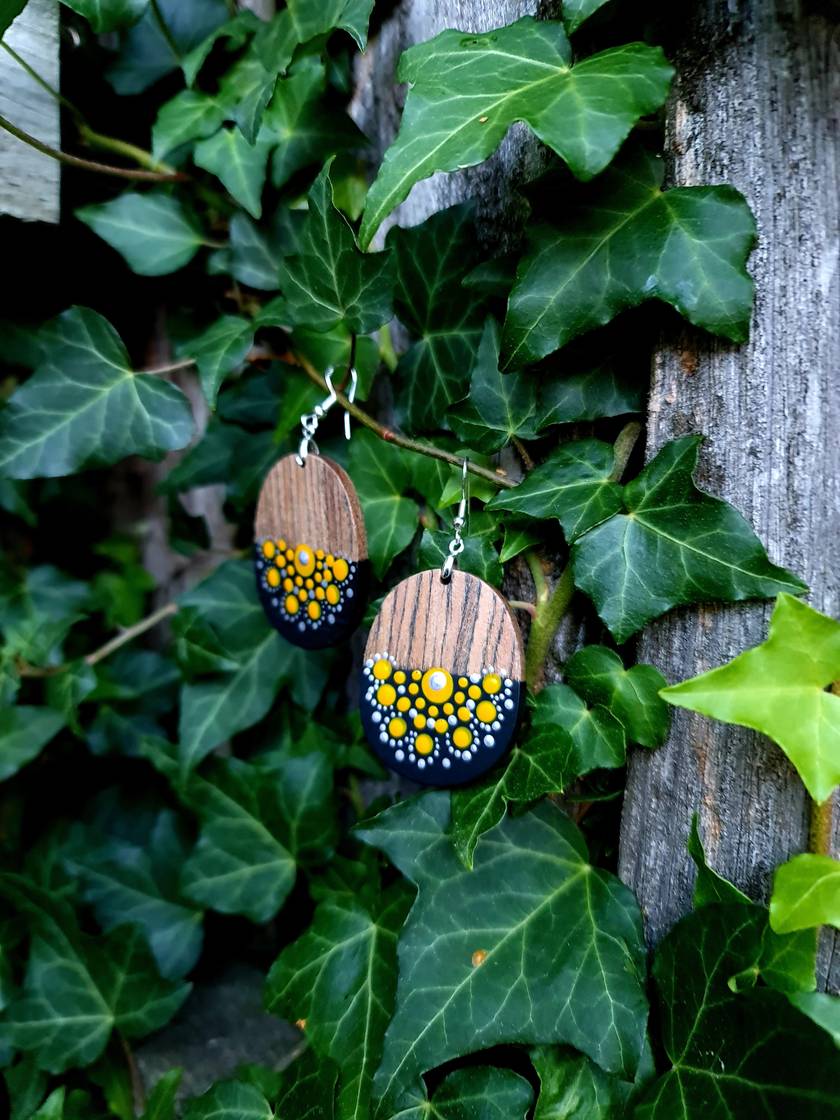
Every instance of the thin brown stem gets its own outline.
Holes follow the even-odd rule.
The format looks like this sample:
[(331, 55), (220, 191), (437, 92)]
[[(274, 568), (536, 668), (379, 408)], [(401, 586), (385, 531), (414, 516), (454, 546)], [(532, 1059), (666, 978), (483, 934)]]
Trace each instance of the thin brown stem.
[(143, 1078), (130, 1045), (123, 1034), (119, 1032), (119, 1037), (129, 1074), (135, 1113), (139, 1114), (145, 1111), (147, 1102)]
[(520, 610), (529, 614), (533, 620), (536, 616), (536, 605), (533, 603), (517, 600), (508, 600), (508, 606), (514, 610)]
[(518, 437), (513, 436), (511, 441), (519, 454), (527, 471), (532, 471), (535, 465), (533, 460), (523, 442)]
[(67, 165), (99, 174), (105, 174), (132, 180), (157, 182), (182, 181), (187, 177), (180, 172), (159, 172), (121, 168), (84, 159), (51, 147), (24, 131), (4, 117), (0, 115), (0, 127), (39, 152)]

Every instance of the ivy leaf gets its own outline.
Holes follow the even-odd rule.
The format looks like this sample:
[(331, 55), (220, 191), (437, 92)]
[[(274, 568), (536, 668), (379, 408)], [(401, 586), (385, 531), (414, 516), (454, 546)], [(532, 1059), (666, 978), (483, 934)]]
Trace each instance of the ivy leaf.
[(310, 930), (282, 952), (268, 974), (265, 1004), (270, 1011), (294, 1021), (305, 1019), (308, 1042), (319, 1057), (332, 1059), (340, 1069), (337, 1116), (346, 1120), (370, 1115), (371, 1084), (382, 1050), (382, 1041), (395, 999), (397, 938), (409, 903), (409, 892), (399, 885), (380, 893), (370, 906), (351, 896), (337, 896), (318, 905)]
[(397, 79), (410, 84), (399, 134), (386, 153), (378, 176), (371, 188), (361, 230), (361, 241), (366, 246), (385, 217), (406, 197), (413, 184), (437, 171), (451, 171), (481, 163), (494, 152), (513, 123), (525, 120), (541, 140), (559, 154), (578, 178), (589, 180), (608, 165), (638, 119), (658, 109), (665, 101), (673, 73), (661, 50), (638, 42), (601, 52), (573, 65), (569, 41), (560, 23), (524, 17), (511, 25), (474, 35), (451, 29), (402, 53)]
[(599, 615), (620, 644), (649, 621), (676, 605), (713, 600), (733, 601), (774, 595), (780, 591), (804, 592), (806, 586), (788, 571), (771, 563), (763, 547), (743, 517), (731, 505), (698, 489), (692, 481), (702, 437), (686, 436), (667, 444), (636, 478), (623, 487), (624, 510), (582, 535), (572, 546), (575, 585), (592, 597)]
[(178, 833), (174, 814), (164, 809), (153, 821), (145, 843), (140, 844), (123, 837), (110, 836), (97, 845), (91, 842), (71, 846), (67, 862), (68, 871), (81, 881), (83, 899), (93, 907), (98, 922), (107, 932), (123, 924), (133, 924), (141, 929), (163, 977), (170, 980), (182, 977), (196, 964), (202, 948), (202, 913), (184, 902), (177, 889), (177, 871), (186, 857), (186, 847)]
[(242, 283), (262, 291), (275, 291), (279, 289), (278, 254), (277, 248), (245, 214), (237, 213), (232, 217), (230, 225), (231, 274)]
[(667, 687), (667, 682), (657, 669), (649, 665), (635, 665), (626, 670), (620, 657), (613, 650), (593, 644), (578, 651), (565, 663), (564, 678), (577, 694), (590, 704), (603, 704), (624, 726), (629, 741), (648, 747), (659, 747), (667, 738), (671, 721), (667, 706), (659, 695), (661, 689)]
[(579, 28), (581, 24), (602, 7), (608, 0), (563, 0), (562, 11), (564, 24), (568, 33), (571, 34)]
[(454, 1071), (442, 1081), (429, 1100), (421, 1086), (405, 1095), (400, 1106), (392, 1115), (392, 1120), (426, 1120), (430, 1117), (440, 1120), (525, 1120), (533, 1098), (531, 1086), (525, 1079), (507, 1068), (471, 1067)]
[(273, 1120), (275, 1113), (263, 1094), (254, 1084), (236, 1080), (217, 1083), (201, 1096), (192, 1100), (188, 1105), (184, 1114), (184, 1120)]
[(34, 1053), (39, 1066), (52, 1074), (92, 1063), (101, 1055), (114, 1028), (129, 1038), (141, 1037), (165, 1025), (187, 996), (190, 985), (176, 985), (160, 978), (138, 931), (124, 927), (96, 940), (79, 933), (70, 907), (23, 878), (6, 874), (0, 882), (0, 891), (28, 919), (32, 933), (29, 958), (21, 996), (12, 1004), (7, 1013), (6, 1031), (16, 1049)]
[(184, 395), (166, 380), (133, 372), (121, 339), (109, 322), (92, 310), (76, 307), (65, 312), (41, 331), (45, 357), (35, 372), (14, 394), (0, 416), (0, 471), (12, 478), (57, 477), (95, 466), (108, 465), (133, 454), (157, 460), (170, 451), (185, 447), (193, 433), (192, 413)]
[(364, 51), (366, 47), (369, 20), (375, 0), (324, 0), (316, 5), (307, 0), (288, 0), (287, 9), (299, 43), (304, 43), (320, 35), (328, 34), (335, 29), (345, 30), (351, 35), (360, 51)]
[(252, 34), (262, 28), (263, 22), (251, 11), (246, 9), (238, 12), (234, 17), (223, 24), (217, 26), (186, 54), (181, 59), (181, 66), (187, 86), (192, 88), (199, 73), (217, 42), (222, 39), (227, 40), (227, 50), (235, 50), (244, 45)]
[[(469, 536), (464, 539), (465, 548), (458, 558), (459, 569), (475, 575), (496, 587), (501, 587), (503, 572), (498, 553), (489, 538)], [(453, 534), (451, 529), (437, 530), (425, 529), (420, 542), (417, 565), (417, 570), (439, 569), (447, 557)]]
[(642, 1050), (647, 1010), (643, 989), (644, 951), (640, 915), (632, 895), (614, 877), (589, 865), (581, 835), (555, 806), (543, 804), (519, 819), (506, 819), (484, 838), (471, 872), (459, 865), (446, 832), (449, 816), (449, 795), (435, 791), (390, 808), (357, 831), (363, 841), (384, 850), (394, 864), (418, 885), (419, 893), (400, 938), (397, 1001), (375, 1083), (379, 1116), (386, 1117), (424, 1071), (449, 1059), (500, 1043), (566, 1042), (579, 1048), (606, 1070), (633, 1074)]
[(11, 1108), (9, 1120), (30, 1120), (44, 1097), (48, 1083), (47, 1075), (39, 1069), (31, 1057), (24, 1057), (13, 1066), (8, 1066), (2, 1071)]
[(253, 344), (255, 331), (252, 323), (240, 316), (224, 315), (203, 333), (180, 347), (179, 352), (194, 359), (198, 368), (202, 389), (210, 407), (215, 408), (218, 391), (225, 377), (240, 368)]
[(213, 134), (220, 128), (225, 116), (224, 107), (212, 96), (188, 89), (183, 91), (164, 104), (159, 111), (152, 132), (152, 152), (156, 159), (162, 159), (181, 146), (197, 139), (203, 139)]
[(540, 1089), (533, 1120), (616, 1120), (625, 1115), (624, 1107), (631, 1085), (606, 1073), (585, 1056), (567, 1048), (542, 1046), (533, 1048), (529, 1053), (540, 1082)]
[(772, 613), (768, 640), (721, 667), (663, 690), (661, 694), (668, 702), (720, 720), (744, 726), (768, 735), (778, 744), (796, 768), (813, 799), (822, 803), (840, 781), (840, 698), (825, 689), (840, 676), (840, 624), (789, 595), (781, 594)]
[(135, 23), (142, 17), (149, 5), (149, 0), (61, 0), (64, 4), (88, 20), (95, 34), (102, 34), (117, 30)]
[(204, 236), (179, 200), (158, 190), (143, 194), (126, 192), (107, 202), (87, 206), (75, 211), (75, 215), (98, 235), (121, 254), (133, 272), (146, 276), (159, 276), (178, 270), (188, 263), (205, 242)]
[(179, 1067), (169, 1071), (161, 1076), (149, 1094), (146, 1108), (140, 1120), (175, 1120), (176, 1114), (175, 1108), (177, 1095), (183, 1072)]
[(264, 776), (272, 807), (276, 803), (276, 833), (299, 864), (320, 864), (330, 857), (337, 842), (337, 810), (333, 787), (333, 773), (340, 744), (331, 742), (325, 728), (312, 723), (280, 749), (258, 757), (256, 763)]
[(790, 1002), (804, 1014), (829, 1034), (836, 1046), (840, 1049), (840, 1001), (837, 996), (827, 993), (810, 991), (794, 993), (789, 995)]
[(644, 390), (641, 380), (630, 372), (624, 372), (614, 361), (603, 361), (596, 364), (561, 372), (554, 372), (540, 384), (537, 418), (537, 429), (541, 430), (552, 425), (623, 415), (643, 411)]
[(535, 418), (537, 407), (535, 382), (519, 374), (502, 375), (498, 367), (499, 351), (499, 329), (494, 320), (489, 319), (485, 326), (471, 378), (469, 398), (449, 413), (449, 418), (455, 432), (463, 442), (483, 453), (489, 453), (500, 449), (515, 437), (526, 440), (536, 438)]
[(699, 831), (698, 816), (695, 812), (692, 817), (692, 822), (687, 847), (697, 869), (693, 899), (693, 904), (696, 909), (711, 903), (737, 903), (750, 904), (750, 899), (728, 880), (713, 870), (708, 864)]
[(63, 714), (48, 707), (24, 706), (6, 706), (0, 712), (0, 781), (5, 781), (38, 756), (45, 746), (51, 741), (66, 722)]
[(804, 853), (794, 857), (776, 869), (770, 906), (770, 922), (775, 932), (784, 933), (820, 926), (825, 924), (840, 928), (840, 861), (826, 855)]
[(227, 21), (229, 12), (225, 0), (157, 0), (156, 6), (150, 6), (137, 24), (129, 29), (122, 39), (121, 50), (116, 62), (107, 73), (107, 77), (118, 94), (139, 94), (164, 76), (178, 68), (190, 51), (205, 39), (214, 29)]
[(528, 250), (518, 266), (516, 282), (510, 296), (503, 338), (503, 366), (508, 368), (534, 362), (563, 346), (574, 337), (610, 321), (620, 312), (655, 297), (672, 305), (693, 324), (737, 342), (747, 339), (754, 287), (744, 265), (755, 241), (755, 220), (743, 196), (729, 185), (662, 190), (662, 161), (637, 147), (605, 173), (581, 203), (564, 208), (562, 220), (551, 225), (536, 225), (530, 232)]
[(320, 165), (339, 152), (362, 146), (367, 142), (364, 135), (346, 114), (337, 112), (325, 100), (326, 77), (324, 65), (315, 59), (303, 59), (292, 75), (277, 82), (273, 97), (264, 117), (265, 131), (279, 140), (272, 158), (272, 182), (276, 188), (282, 188), (296, 172), (311, 165)]
[(500, 491), (488, 504), (489, 510), (502, 509), (529, 517), (542, 519), (556, 517), (560, 522), (569, 543), (591, 528), (610, 518), (622, 508), (622, 488), (614, 481), (615, 461), (612, 445), (596, 440), (588, 439), (561, 444), (544, 463), (533, 470), (517, 487)]
[(381, 579), (395, 557), (405, 549), (412, 540), (418, 525), (418, 506), (413, 500), (404, 496), (409, 478), (409, 469), (405, 455), (400, 449), (387, 445), (368, 432), (356, 432), (350, 446), (349, 472), (355, 485), (364, 514), (368, 540), (368, 553), (376, 576)]
[(334, 1063), (320, 1060), (308, 1046), (302, 1054), (285, 1067), (280, 1075), (280, 1087), (275, 1099), (277, 1117), (288, 1117), (294, 1120), (333, 1120), (335, 1090), (338, 1071)]
[(463, 287), (464, 279), (478, 259), (477, 239), (473, 220), (474, 208), (469, 204), (460, 204), (435, 214), (419, 225), (408, 229), (394, 228), (389, 232), (387, 244), (392, 250), (396, 267), (395, 312), (412, 336), (414, 342), (396, 367), (404, 388), (406, 417), (413, 428), (440, 428), (448, 405), (466, 396), (469, 372), (473, 365), (484, 326), (483, 297)]
[(192, 773), (178, 788), (179, 795), (200, 817), (202, 826), (197, 845), (182, 866), (181, 887), (185, 895), (199, 904), (227, 914), (240, 914), (257, 923), (268, 921), (280, 909), (295, 881), (296, 866), (291, 854), (279, 839), (281, 815), (278, 808), (276, 788), (254, 767), (235, 758), (217, 762), (207, 778)]
[(367, 334), (389, 320), (392, 314), (393, 269), (389, 253), (365, 254), (358, 249), (353, 231), (346, 219), (334, 206), (328, 164), (315, 181), (308, 195), (309, 209), (301, 235), (299, 254), (284, 258), (280, 267), (280, 284), (286, 296), (291, 325), (309, 327), (317, 331), (327, 331), (340, 324), (356, 334)]
[(653, 968), (664, 1047), (671, 1068), (648, 1088), (634, 1111), (634, 1120), (672, 1120), (764, 1114), (818, 1120), (840, 1107), (837, 1075), (837, 1051), (829, 1035), (796, 1009), (781, 992), (758, 988), (733, 995), (729, 982), (758, 958), (766, 915), (757, 906), (709, 904), (681, 921), (659, 946)]
[(534, 699), (532, 719), (532, 738), (554, 744), (561, 750), (565, 750), (565, 736), (561, 736), (558, 743), (557, 729), (563, 730), (571, 741), (571, 751), (565, 762), (565, 780), (558, 788), (563, 789), (572, 778), (584, 775), (594, 769), (621, 767), (625, 761), (625, 731), (619, 719), (600, 703), (589, 709), (583, 698), (565, 684), (552, 684), (541, 690)]
[(238, 128), (221, 128), (216, 134), (197, 144), (193, 153), (193, 159), (196, 165), (216, 175), (231, 195), (256, 219), (260, 218), (262, 211), (261, 197), (266, 176), (268, 158), (271, 142), (263, 138), (258, 138), (251, 144)]
[(248, 51), (224, 76), (219, 85), (219, 98), (226, 108), (231, 118), (237, 122), (239, 139), (244, 140), (246, 145), (253, 145), (265, 139), (269, 148), (271, 142), (260, 132), (265, 110), (271, 100), (277, 81), (276, 69), (266, 69), (254, 52)]
[(0, 3), (0, 36), (2, 36), (11, 24), (22, 11), (28, 0), (3, 0)]

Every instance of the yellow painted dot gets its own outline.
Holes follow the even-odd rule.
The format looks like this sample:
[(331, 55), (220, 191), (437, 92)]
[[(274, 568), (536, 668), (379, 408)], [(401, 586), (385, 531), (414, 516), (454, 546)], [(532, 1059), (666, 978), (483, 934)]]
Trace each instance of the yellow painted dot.
[(460, 677), (458, 680), (458, 685), (462, 688), (466, 688), (469, 683), (467, 677)]
[(448, 716), (453, 714), (455, 710), (453, 704), (449, 703), (443, 704), (443, 713)]
[(439, 667), (435, 667), (426, 671), (422, 679), (422, 688), (425, 695), (430, 701), (443, 702), (449, 699), (453, 690), (453, 679), (447, 670)]
[(321, 606), (317, 601), (313, 600), (309, 602), (308, 609), (308, 614), (311, 620), (315, 620), (319, 619), (321, 615)]
[(342, 558), (338, 558), (334, 563), (332, 567), (333, 573), (336, 579), (340, 582), (344, 581), (347, 577), (349, 573), (349, 566), (346, 560)]
[(453, 699), (456, 704), (463, 704), (466, 698), (465, 693), (459, 690), (460, 691), (455, 692)]
[(412, 695), (416, 695), (419, 691), (419, 686), (415, 683), (411, 683), (408, 687), (408, 692)]
[(409, 710), (410, 706), (410, 700), (405, 696), (401, 696), (397, 701), (397, 710), (401, 712), (405, 712)]
[(490, 724), (497, 718), (497, 709), (493, 703), (485, 700), (478, 704), (476, 710), (477, 717), (482, 723)]
[(295, 582), (296, 586), (301, 587), (303, 586), (303, 578), (300, 576), (295, 576)]
[(293, 591), (294, 587), (294, 583), (290, 578), (286, 578), (283, 582), (284, 591), (289, 592)]
[(280, 575), (276, 568), (272, 568), (268, 570), (266, 577), (267, 581), (271, 587), (278, 587), (280, 583)]
[(447, 730), (448, 726), (447, 720), (440, 718), (435, 721), (435, 729), (439, 734), (443, 734)]
[(417, 697), (415, 702), (415, 706), (419, 709), (423, 709), (426, 705), (426, 700), (422, 697)]
[(466, 749), (472, 742), (473, 736), (469, 729), (464, 727), (456, 727), (452, 734), (452, 740), (454, 745), (459, 749)]
[(336, 586), (331, 584), (326, 589), (326, 598), (328, 603), (335, 605), (339, 602), (340, 594), (339, 590)]
[(417, 670), (413, 670), (411, 675), (413, 680), (418, 681), (421, 679), (422, 675), (421, 671)]
[(482, 683), (485, 692), (492, 695), (498, 693), (502, 687), (502, 680), (500, 676), (496, 674), (487, 674), (484, 678)]
[(458, 710), (457, 714), (459, 719), (463, 722), (469, 722), (471, 718), (472, 714), (470, 709), (462, 705)]
[(398, 670), (394, 675), (394, 679), (397, 684), (403, 684), (406, 679), (406, 674), (402, 670)]
[(275, 556), (276, 548), (274, 542), (270, 540), (267, 540), (263, 543), (262, 548), (263, 556), (267, 559), (271, 559)]
[(414, 746), (418, 754), (427, 755), (432, 752), (434, 745), (433, 739), (427, 734), (422, 734), (417, 736)]
[(294, 550), (291, 548), (287, 548), (286, 553), (286, 558), (290, 561), (294, 561)]
[(311, 575), (315, 567), (315, 558), (312, 550), (309, 546), (301, 544), (296, 548), (294, 556), (295, 567), (300, 574), (305, 577)]
[(317, 549), (315, 555), (318, 560), (323, 560), (325, 555), (324, 550), (320, 549)]
[(283, 552), (287, 549), (287, 544), (284, 539), (280, 538), (277, 542), (277, 546), (280, 551)]
[(373, 667), (373, 675), (378, 680), (386, 680), (391, 676), (392, 670), (391, 664), (388, 660), (383, 658), (376, 661)]
[(295, 595), (289, 595), (285, 601), (285, 610), (291, 615), (296, 614), (299, 608), (299, 602)]
[(379, 688), (376, 694), (376, 698), (379, 703), (386, 706), (393, 704), (396, 698), (396, 692), (392, 685), (388, 684), (382, 684)]
[(334, 563), (335, 559), (332, 554), (329, 554), (325, 557), (327, 565), (332, 566)]
[(390, 736), (394, 738), (400, 738), (405, 735), (407, 728), (405, 720), (400, 717), (393, 717), (388, 724), (388, 731)]
[(323, 582), (327, 583), (331, 583), (333, 579), (332, 573), (328, 570), (325, 569), (322, 574), (322, 578)]
[(318, 586), (315, 591), (316, 598), (320, 601), (324, 600), (325, 596), (325, 592), (322, 586)]
[(312, 579), (306, 579), (305, 581), (305, 585), (307, 589), (312, 590), (314, 587), (314, 583)]
[(301, 602), (305, 602), (308, 598), (308, 592), (302, 588), (298, 590), (297, 595)]
[(439, 708), (435, 705), (430, 705), (428, 709), (428, 713), (430, 717), (437, 717), (439, 713)]
[(481, 690), (479, 686), (475, 685), (471, 685), (468, 690), (468, 696), (474, 700), (478, 700), (481, 696)]
[(426, 726), (426, 717), (421, 714), (417, 714), (413, 719), (413, 725), (416, 729), (421, 730)]
[(292, 577), (290, 576), (294, 576), (295, 572), (293, 565), (290, 565), (285, 568), (286, 575)]

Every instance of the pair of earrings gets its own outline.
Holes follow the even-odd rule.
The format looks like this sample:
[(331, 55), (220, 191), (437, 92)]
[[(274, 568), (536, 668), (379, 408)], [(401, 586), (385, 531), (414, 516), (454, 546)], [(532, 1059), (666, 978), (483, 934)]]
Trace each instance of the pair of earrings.
[[(455, 567), (463, 548), (468, 499), (466, 458), (462, 466), (462, 493), (447, 557), (439, 571), (426, 571), (401, 581), (385, 598), (368, 637), (361, 677), (360, 710), (366, 736), (380, 759), (394, 771), (425, 785), (452, 786), (471, 781), (494, 765), (510, 745), (517, 726), (524, 678), (524, 659), (518, 626), (505, 599), (486, 582)], [(288, 640), (309, 650), (333, 645), (348, 637), (361, 621), (370, 577), (365, 527), (361, 507), (351, 479), (340, 466), (319, 453), (314, 438), (320, 422), (337, 399), (330, 369), (324, 374), (330, 396), (301, 420), (302, 436), (297, 454), (287, 455), (272, 468), (263, 485), (256, 510), (254, 555), (258, 592), (269, 621)], [(355, 398), (357, 375), (352, 369), (349, 401)], [(350, 439), (349, 414), (345, 412), (345, 438)]]

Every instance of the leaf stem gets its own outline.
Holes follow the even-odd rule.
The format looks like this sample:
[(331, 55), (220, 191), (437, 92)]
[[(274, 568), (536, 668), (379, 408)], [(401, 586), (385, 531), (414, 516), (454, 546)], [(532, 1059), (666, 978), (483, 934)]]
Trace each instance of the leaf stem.
[(642, 429), (640, 422), (631, 421), (622, 428), (614, 442), (614, 467), (609, 478), (613, 481), (620, 481)]
[(148, 368), (138, 371), (146, 375), (153, 376), (160, 376), (186, 369), (195, 365), (195, 359), (191, 358), (184, 358), (170, 363), (155, 367)]
[(177, 176), (182, 181), (189, 180), (190, 176), (183, 172), (178, 172), (170, 166), (155, 159), (150, 152), (126, 141), (100, 133), (94, 130), (85, 122), (79, 122), (78, 127), (83, 141), (93, 147), (124, 156), (136, 162), (139, 166), (159, 174), (173, 177)]
[(529, 614), (533, 620), (536, 616), (536, 608), (535, 604), (529, 602), (518, 600), (508, 600), (508, 605), (511, 609), (524, 611)]
[(560, 623), (566, 612), (574, 593), (574, 586), (571, 563), (568, 563), (563, 570), (553, 590), (547, 600), (538, 604), (532, 624), (526, 655), (526, 684), (533, 693), (539, 691), (544, 685), (545, 664)]
[(143, 1078), (130, 1045), (124, 1035), (120, 1032), (119, 1037), (129, 1074), (134, 1107), (134, 1111), (139, 1114), (145, 1110), (147, 1102)]
[(32, 136), (1, 115), (0, 116), (0, 127), (31, 147), (45, 155), (62, 163), (92, 172), (111, 175), (125, 179), (159, 182), (172, 181), (182, 181), (188, 177), (179, 172), (156, 172), (148, 170), (138, 170), (116, 167), (81, 158), (51, 147)]

